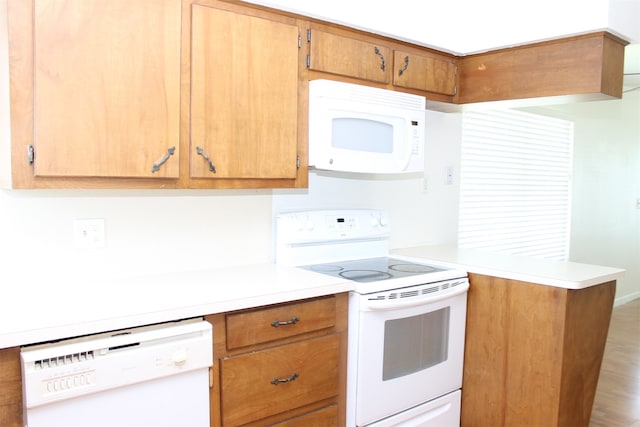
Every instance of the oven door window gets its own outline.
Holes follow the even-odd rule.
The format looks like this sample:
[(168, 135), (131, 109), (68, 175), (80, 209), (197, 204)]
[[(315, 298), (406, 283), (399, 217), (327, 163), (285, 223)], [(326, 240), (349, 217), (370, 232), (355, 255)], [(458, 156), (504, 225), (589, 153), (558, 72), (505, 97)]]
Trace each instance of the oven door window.
[(383, 382), (418, 372), (446, 361), (448, 356), (448, 347), (450, 307), (448, 306), (439, 310), (414, 316), (385, 321), (382, 375)]

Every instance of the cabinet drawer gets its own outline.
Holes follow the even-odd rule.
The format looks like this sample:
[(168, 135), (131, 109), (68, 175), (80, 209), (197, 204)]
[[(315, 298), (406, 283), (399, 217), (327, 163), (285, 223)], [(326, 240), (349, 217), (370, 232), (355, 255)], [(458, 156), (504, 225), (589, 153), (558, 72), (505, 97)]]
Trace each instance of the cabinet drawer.
[(338, 395), (340, 334), (326, 336), (224, 359), (220, 363), (221, 374), (222, 416), (224, 426), (237, 426)]
[(334, 404), (306, 414), (272, 425), (272, 427), (338, 427), (338, 412), (337, 405)]
[(227, 334), (227, 349), (234, 349), (293, 336), (335, 326), (336, 307), (335, 296), (325, 298), (270, 308), (228, 315), (226, 320)]

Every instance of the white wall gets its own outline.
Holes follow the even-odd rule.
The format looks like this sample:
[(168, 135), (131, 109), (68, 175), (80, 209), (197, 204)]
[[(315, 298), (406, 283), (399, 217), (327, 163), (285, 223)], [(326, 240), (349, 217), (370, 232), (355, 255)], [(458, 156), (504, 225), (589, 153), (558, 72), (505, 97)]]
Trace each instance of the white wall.
[[(199, 269), (215, 266), (270, 262), (271, 237), (271, 197), (269, 191), (128, 191), (117, 190), (86, 191), (34, 190), (22, 191), (0, 190), (0, 287), (26, 283), (54, 286), (67, 280), (105, 278)], [(105, 218), (106, 247), (93, 249), (76, 249), (73, 240), (73, 221), (77, 218)]]
[(636, 90), (625, 95), (622, 101), (604, 102), (573, 106), (570, 110), (576, 114), (574, 190), (572, 225), (571, 259), (576, 261), (616, 266), (628, 269), (625, 277), (619, 281), (616, 298), (620, 303), (640, 297), (640, 208), (636, 205), (640, 199), (640, 105), (640, 91)]
[(313, 1), (287, 0), (248, 0), (256, 3), (351, 26), (378, 34), (389, 35), (393, 37), (459, 54), (467, 54), (507, 46), (577, 34), (609, 29), (631, 41), (640, 42), (640, 6), (638, 0), (544, 0), (530, 1), (494, 0), (417, 1), (413, 0), (395, 0), (391, 6), (387, 0), (335, 0)]
[(626, 268), (626, 274), (618, 283), (616, 298), (618, 304), (640, 297), (640, 209), (636, 205), (640, 198), (640, 95), (640, 89), (625, 93), (622, 100), (591, 102), (546, 108), (547, 112), (575, 121), (573, 193), (570, 260), (580, 262)]

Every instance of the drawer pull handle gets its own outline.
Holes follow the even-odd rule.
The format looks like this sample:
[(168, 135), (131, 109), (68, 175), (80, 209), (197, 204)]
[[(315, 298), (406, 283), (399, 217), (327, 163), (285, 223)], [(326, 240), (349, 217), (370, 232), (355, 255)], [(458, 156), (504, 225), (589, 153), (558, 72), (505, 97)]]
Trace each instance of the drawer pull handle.
[(271, 384), (276, 385), (277, 385), (280, 383), (284, 383), (291, 382), (298, 378), (300, 374), (293, 372), (290, 377), (282, 379), (280, 378), (274, 378), (271, 382)]
[(290, 325), (295, 324), (301, 320), (299, 318), (294, 316), (290, 320), (286, 321), (280, 321), (276, 320), (271, 323), (271, 326), (276, 327), (282, 326), (285, 325)]

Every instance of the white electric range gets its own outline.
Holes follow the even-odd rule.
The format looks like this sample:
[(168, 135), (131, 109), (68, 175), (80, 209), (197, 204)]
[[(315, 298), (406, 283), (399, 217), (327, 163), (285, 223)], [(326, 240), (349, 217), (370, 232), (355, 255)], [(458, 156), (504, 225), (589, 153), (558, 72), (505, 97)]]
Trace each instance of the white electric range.
[(460, 419), (460, 391), (462, 375), (468, 282), (466, 272), (423, 263), (415, 260), (388, 256), (390, 225), (388, 212), (376, 210), (354, 209), (350, 210), (324, 210), (281, 213), (276, 219), (276, 262), (353, 281), (355, 290), (350, 293), (347, 390), (347, 426), (439, 426), (458, 426)]

